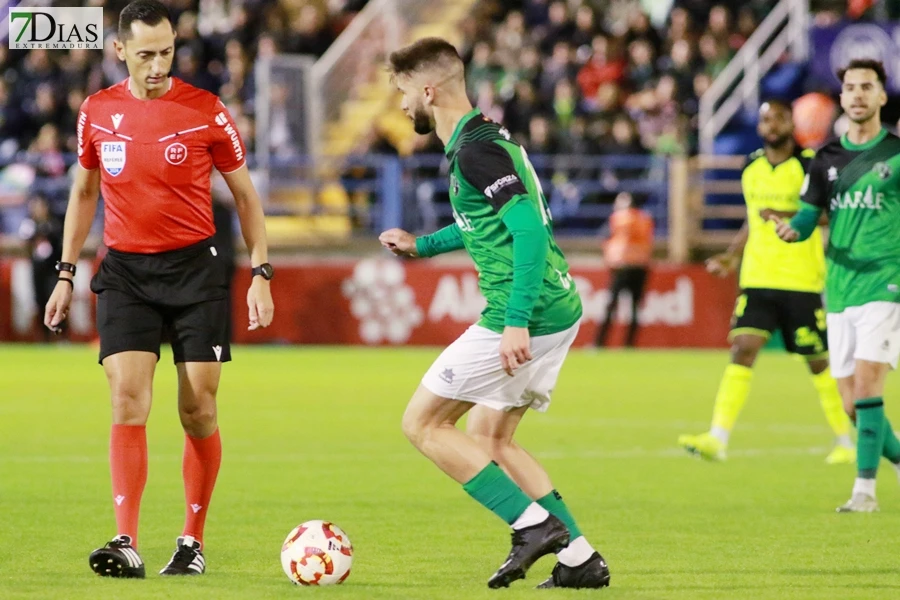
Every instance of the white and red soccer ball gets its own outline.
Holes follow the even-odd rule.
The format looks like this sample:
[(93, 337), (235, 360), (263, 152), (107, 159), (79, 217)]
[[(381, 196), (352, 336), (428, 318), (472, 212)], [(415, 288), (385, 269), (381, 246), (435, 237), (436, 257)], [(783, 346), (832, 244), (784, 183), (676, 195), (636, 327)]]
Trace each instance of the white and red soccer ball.
[(349, 576), (352, 563), (352, 545), (346, 533), (333, 523), (320, 520), (312, 520), (301, 524), (290, 532), (282, 546), (281, 555), (282, 566), (287, 577), (296, 585), (328, 585), (341, 583)]

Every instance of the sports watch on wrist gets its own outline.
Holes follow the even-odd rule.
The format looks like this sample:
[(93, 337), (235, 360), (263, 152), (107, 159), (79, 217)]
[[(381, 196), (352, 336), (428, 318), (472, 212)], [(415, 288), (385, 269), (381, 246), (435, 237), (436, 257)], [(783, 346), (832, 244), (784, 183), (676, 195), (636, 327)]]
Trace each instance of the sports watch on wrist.
[(274, 270), (271, 264), (267, 263), (264, 263), (256, 267), (253, 267), (251, 271), (251, 278), (260, 275), (267, 281), (272, 279), (274, 275)]
[(66, 271), (71, 273), (74, 278), (76, 271), (76, 266), (75, 264), (59, 261), (55, 264), (55, 269), (60, 272)]

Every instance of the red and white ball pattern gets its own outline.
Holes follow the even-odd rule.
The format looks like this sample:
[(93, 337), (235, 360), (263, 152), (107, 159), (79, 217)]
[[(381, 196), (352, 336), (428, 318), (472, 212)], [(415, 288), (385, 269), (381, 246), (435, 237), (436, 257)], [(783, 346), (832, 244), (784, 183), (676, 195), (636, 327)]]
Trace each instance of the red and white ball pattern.
[(285, 573), (295, 585), (328, 585), (341, 583), (349, 576), (352, 563), (352, 545), (346, 533), (333, 523), (320, 520), (311, 520), (300, 525), (290, 532), (282, 546), (281, 561)]

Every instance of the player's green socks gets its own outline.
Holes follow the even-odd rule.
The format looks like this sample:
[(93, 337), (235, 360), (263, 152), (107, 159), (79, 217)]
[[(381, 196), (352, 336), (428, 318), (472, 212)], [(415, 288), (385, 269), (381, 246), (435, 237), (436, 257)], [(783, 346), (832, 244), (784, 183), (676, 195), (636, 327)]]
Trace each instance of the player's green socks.
[(836, 382), (831, 375), (830, 368), (821, 373), (812, 375), (813, 382), (819, 396), (821, 405), (827, 421), (835, 434), (840, 439), (842, 444), (848, 444), (851, 423), (844, 409), (841, 397)]
[(857, 450), (858, 477), (864, 479), (875, 479), (885, 440), (885, 422), (883, 400), (879, 397), (860, 399), (855, 403), (858, 429)]
[(559, 519), (565, 524), (570, 533), (570, 541), (577, 539), (582, 533), (575, 520), (559, 493), (555, 489), (545, 496), (537, 500), (537, 503)]
[(884, 426), (884, 440), (882, 452), (882, 456), (896, 465), (900, 462), (900, 442), (894, 432), (889, 420), (885, 417), (883, 420)]
[(588, 543), (558, 491), (554, 490), (547, 495), (537, 500), (537, 503), (563, 522), (570, 532), (569, 544), (562, 550), (557, 553), (557, 558), (560, 563), (570, 567), (575, 567), (584, 563), (594, 555), (595, 549)]
[[(511, 526), (529, 509), (533, 502), (496, 463), (492, 461), (474, 477), (463, 485), (463, 489), (478, 502), (493, 512)], [(541, 514), (547, 514), (544, 510), (540, 509)], [(543, 521), (538, 518), (537, 522)]]
[(890, 422), (886, 416), (883, 420), (884, 433), (885, 437), (882, 449), (882, 456), (888, 460), (896, 466), (900, 467), (900, 442), (894, 432)]
[(726, 445), (728, 441), (728, 436), (734, 425), (745, 403), (750, 391), (753, 372), (750, 368), (735, 364), (729, 364), (726, 368), (719, 387), (714, 407), (711, 432)]

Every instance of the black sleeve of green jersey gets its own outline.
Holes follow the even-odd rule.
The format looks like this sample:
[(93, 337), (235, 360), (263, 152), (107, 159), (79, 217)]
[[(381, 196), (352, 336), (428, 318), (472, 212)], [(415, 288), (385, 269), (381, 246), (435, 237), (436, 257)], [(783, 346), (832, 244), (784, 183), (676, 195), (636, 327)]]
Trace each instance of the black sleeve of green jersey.
[(464, 179), (476, 189), (482, 192), (494, 209), (498, 211), (516, 196), (528, 194), (526, 189), (518, 174), (512, 158), (505, 148), (491, 141), (478, 141), (463, 145), (457, 157), (457, 164)]
[(816, 155), (815, 150), (811, 149), (799, 149), (796, 154), (797, 157), (805, 173), (809, 173), (811, 164)]
[(825, 211), (828, 207), (828, 184), (826, 176), (827, 167), (820, 155), (812, 159), (809, 163), (806, 169), (806, 175), (801, 190), (801, 202), (805, 203)]

